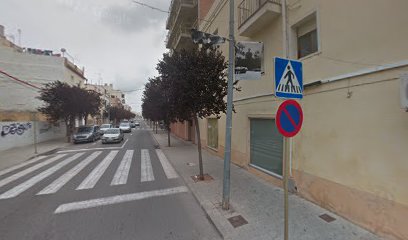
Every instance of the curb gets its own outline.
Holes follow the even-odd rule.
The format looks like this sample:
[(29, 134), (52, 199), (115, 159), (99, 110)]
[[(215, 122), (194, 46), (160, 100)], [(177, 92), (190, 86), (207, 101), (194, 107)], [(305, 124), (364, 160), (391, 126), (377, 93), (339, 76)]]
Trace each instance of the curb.
[[(192, 194), (194, 198), (199, 205), (200, 207), (203, 211), (204, 212), (207, 219), (210, 223), (215, 229), (219, 235), (222, 239), (225, 239), (225, 237), (221, 230), (219, 228), (215, 223), (211, 217), (207, 210), (199, 199), (196, 192), (193, 189), (187, 182), (183, 176), (179, 173), (178, 169), (174, 168), (174, 165), (173, 167), (184, 183), (188, 188)], [(157, 145), (161, 147), (156, 138), (152, 132), (150, 132), (151, 135), (154, 140), (157, 144)], [(162, 153), (166, 155), (164, 151)]]

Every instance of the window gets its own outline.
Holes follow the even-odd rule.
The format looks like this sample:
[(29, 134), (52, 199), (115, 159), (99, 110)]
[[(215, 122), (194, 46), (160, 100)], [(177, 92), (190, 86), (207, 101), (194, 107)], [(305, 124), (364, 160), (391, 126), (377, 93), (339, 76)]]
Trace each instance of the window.
[(296, 29), (297, 39), (297, 56), (298, 58), (302, 58), (318, 51), (318, 34), (316, 24), (316, 15), (314, 14), (310, 16), (303, 21)]

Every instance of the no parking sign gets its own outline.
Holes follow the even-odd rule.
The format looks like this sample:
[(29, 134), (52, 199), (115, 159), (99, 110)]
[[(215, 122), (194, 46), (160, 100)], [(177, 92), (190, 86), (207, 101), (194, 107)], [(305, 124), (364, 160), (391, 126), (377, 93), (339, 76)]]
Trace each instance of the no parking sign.
[(285, 100), (279, 107), (276, 116), (276, 125), (279, 131), (283, 136), (288, 137), (292, 137), (296, 135), (300, 130), (303, 122), (303, 113), (300, 105), (294, 100)]

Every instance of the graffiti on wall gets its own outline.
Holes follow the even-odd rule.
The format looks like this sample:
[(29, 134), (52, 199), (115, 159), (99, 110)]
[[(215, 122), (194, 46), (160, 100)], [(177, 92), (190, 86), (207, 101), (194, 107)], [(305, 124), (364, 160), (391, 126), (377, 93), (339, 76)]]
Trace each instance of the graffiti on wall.
[(18, 135), (23, 135), (26, 130), (31, 129), (32, 125), (30, 122), (26, 122), (28, 123), (14, 123), (6, 125), (3, 125), (1, 129), (1, 136), (3, 137), (10, 134), (13, 135), (17, 134)]

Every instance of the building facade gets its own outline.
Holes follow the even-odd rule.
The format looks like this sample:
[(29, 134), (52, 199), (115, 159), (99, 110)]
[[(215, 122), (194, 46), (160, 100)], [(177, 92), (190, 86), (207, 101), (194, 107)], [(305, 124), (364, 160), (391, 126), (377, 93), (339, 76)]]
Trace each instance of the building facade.
[[(169, 10), (170, 13), (166, 23), (166, 29), (168, 33), (166, 41), (166, 47), (172, 51), (179, 51), (182, 49), (190, 49), (197, 48), (197, 45), (192, 42), (191, 37), (191, 29), (198, 29), (198, 22), (201, 6), (198, 4), (202, 4), (197, 0), (172, 0)], [(170, 129), (173, 134), (185, 140), (195, 142), (195, 126), (192, 121), (185, 121), (183, 122), (179, 122), (171, 123)], [(207, 2), (205, 6), (208, 10), (211, 1), (202, 1)], [(204, 12), (203, 8), (200, 12)]]
[(0, 27), (0, 38), (0, 126), (1, 130), (0, 145), (0, 150), (3, 150), (18, 146), (23, 146), (31, 144), (35, 141), (40, 142), (57, 138), (61, 138), (65, 136), (66, 130), (64, 123), (59, 123), (54, 125), (47, 122), (45, 116), (41, 115), (37, 110), (43, 103), (37, 99), (40, 88), (47, 84), (58, 80), (67, 83), (71, 85), (84, 86), (85, 82), (84, 71), (59, 54), (54, 54), (50, 51), (44, 50), (25, 48), (18, 46), (7, 39), (4, 34), (4, 28)]
[[(274, 96), (274, 57), (284, 57), (282, 6), (280, 0), (235, 0), (235, 37), (237, 41), (264, 42), (264, 54), (262, 65), (263, 73), (260, 80), (241, 80), (238, 84), (243, 90), (234, 94), (234, 108), (232, 134), (232, 162), (278, 186), (282, 186), (283, 155), (290, 155), (290, 184), (293, 192), (375, 233), (390, 239), (408, 239), (407, 219), (408, 215), (407, 158), (403, 150), (408, 144), (408, 114), (400, 102), (400, 76), (408, 71), (408, 46), (405, 40), (408, 36), (408, 28), (404, 27), (408, 20), (408, 15), (404, 12), (408, 7), (408, 2), (397, 0), (388, 1), (372, 0), (353, 1), (297, 0), (287, 0), (287, 17), (289, 36), (289, 58), (300, 60), (303, 64), (304, 98), (299, 101), (303, 108), (304, 120), (301, 132), (293, 139), (292, 149), (285, 145), (275, 126), (275, 113), (282, 100)], [(200, 13), (199, 30), (228, 38), (229, 30), (229, 0), (214, 0), (206, 14)], [(200, 121), (202, 141), (210, 150), (223, 158), (225, 142), (225, 115), (220, 118), (210, 117)], [(228, 57), (228, 45), (220, 45), (221, 51)]]

